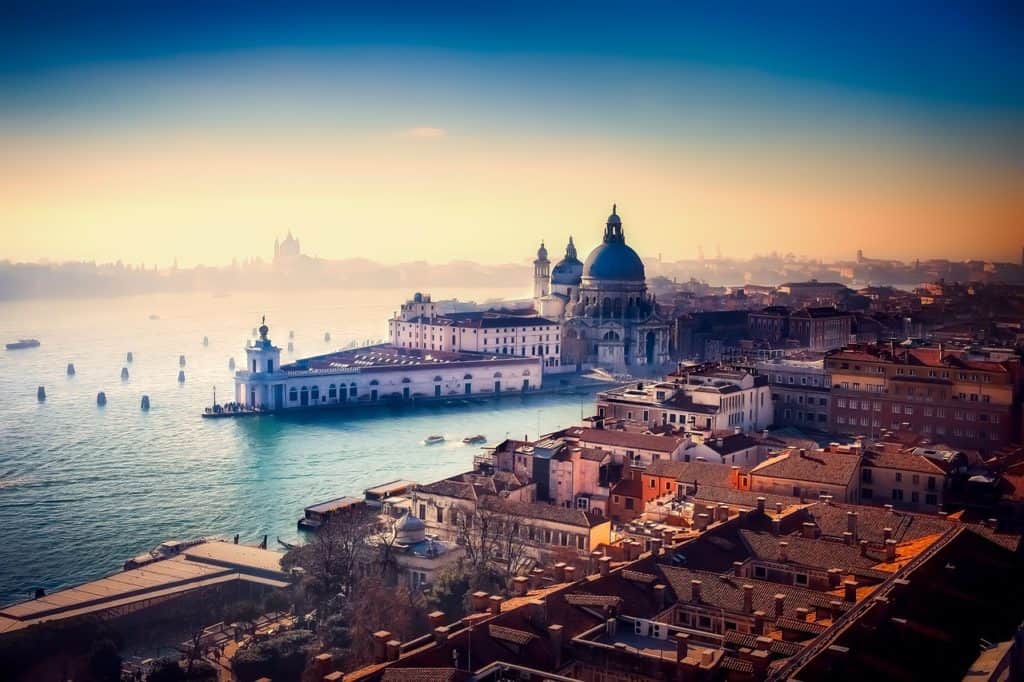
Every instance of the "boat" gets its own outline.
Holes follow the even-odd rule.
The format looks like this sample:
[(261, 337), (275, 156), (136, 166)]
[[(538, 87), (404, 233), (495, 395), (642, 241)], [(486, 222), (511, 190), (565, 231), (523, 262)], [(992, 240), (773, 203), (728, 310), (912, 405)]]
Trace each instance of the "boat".
[(21, 339), (16, 342), (6, 344), (6, 350), (12, 350), (23, 349), (37, 347), (41, 345), (37, 339)]
[(442, 435), (432, 435), (424, 439), (423, 443), (428, 446), (433, 445), (439, 444), (445, 442), (445, 437)]
[(204, 543), (213, 540), (217, 538), (199, 538), (185, 541), (173, 540), (165, 541), (147, 553), (141, 554), (126, 561), (123, 567), (125, 571), (141, 567), (154, 562), (170, 558), (179, 554), (187, 549)]
[(280, 536), (277, 536), (277, 541), (279, 545), (288, 550), (293, 550), (299, 547), (299, 545), (291, 543), (286, 542), (281, 539)]
[(121, 371), (121, 375), (120, 375), (122, 380), (128, 380), (130, 375), (128, 370), (127, 367), (123, 367)]
[(480, 434), (476, 434), (478, 435), (468, 436), (462, 439), (462, 443), (468, 445), (479, 444), (487, 442), (486, 436)]

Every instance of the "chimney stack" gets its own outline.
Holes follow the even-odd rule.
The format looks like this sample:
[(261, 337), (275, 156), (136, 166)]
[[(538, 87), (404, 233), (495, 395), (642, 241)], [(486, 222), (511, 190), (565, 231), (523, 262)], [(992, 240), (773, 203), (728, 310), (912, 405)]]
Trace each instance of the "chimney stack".
[(524, 576), (518, 576), (512, 579), (513, 587), (513, 594), (516, 596), (525, 596), (529, 590), (529, 579)]
[(868, 544), (867, 540), (860, 540), (859, 544), (860, 550), (860, 556), (867, 556), (868, 548)]
[(565, 582), (565, 573), (566, 563), (562, 562), (559, 562), (554, 565), (553, 569), (554, 575), (553, 575), (555, 583), (561, 583)]
[(611, 558), (607, 556), (603, 556), (598, 562), (600, 576), (608, 576), (610, 572)]
[(885, 543), (886, 562), (890, 563), (895, 562), (896, 558), (896, 548), (897, 544), (895, 540), (887, 539)]
[(675, 636), (677, 648), (677, 662), (681, 662), (688, 657), (688, 640), (690, 635), (679, 631)]
[(489, 605), (489, 609), (491, 614), (496, 616), (501, 614), (501, 605), (504, 599), (499, 595), (492, 595), (488, 597)]
[(857, 589), (860, 585), (856, 580), (848, 579), (843, 582), (844, 592), (844, 601), (854, 602), (856, 601)]
[(775, 505), (775, 510), (777, 514), (782, 514), (784, 508), (782, 502), (776, 502)]
[(778, 518), (771, 518), (771, 530), (772, 534), (777, 536), (781, 534), (781, 520)]
[(666, 600), (667, 589), (665, 584), (655, 584), (653, 587), (655, 598), (655, 602), (659, 611), (665, 609), (667, 598)]
[(443, 644), (447, 641), (450, 630), (449, 626), (438, 626), (433, 629), (434, 638), (435, 642), (439, 645)]
[(650, 540), (651, 551), (652, 555), (656, 557), (661, 555), (662, 544), (662, 540), (659, 538), (655, 538)]
[(553, 655), (554, 655), (554, 666), (555, 670), (561, 669), (562, 651), (562, 647), (563, 625), (553, 624), (547, 627)]
[(766, 613), (760, 610), (758, 610), (753, 612), (754, 620), (754, 635), (760, 635), (764, 634), (764, 622), (766, 617)]
[(547, 625), (547, 607), (545, 599), (535, 599), (530, 602), (530, 607), (531, 619), (535, 626), (542, 628)]
[(698, 530), (702, 530), (706, 529), (710, 522), (710, 516), (706, 513), (700, 513), (696, 515), (695, 522), (695, 526)]
[(475, 612), (479, 612), (488, 609), (488, 593), (481, 591), (476, 591), (471, 596), (471, 609)]
[(743, 595), (743, 612), (748, 614), (753, 612), (753, 592), (754, 588), (753, 585), (747, 584), (742, 585)]
[(438, 610), (428, 614), (428, 619), (429, 625), (431, 629), (439, 627), (444, 624), (445, 613)]
[(788, 561), (788, 552), (787, 554), (788, 546), (788, 542), (783, 541), (778, 543), (779, 553), (779, 560), (784, 563)]
[(844, 545), (853, 546), (854, 542), (854, 533), (848, 531), (842, 533)]
[(397, 640), (392, 639), (386, 642), (386, 655), (388, 661), (396, 661), (400, 658), (401, 650), (401, 642)]
[(693, 579), (695, 580), (691, 580), (691, 601), (699, 603), (701, 600), (701, 588), (702, 582), (699, 580)]
[(805, 607), (798, 607), (795, 611), (797, 620), (805, 621), (809, 621), (809, 609)]
[(782, 617), (783, 617), (785, 609), (785, 603), (786, 595), (781, 593), (774, 595), (774, 618), (777, 620)]
[(804, 522), (802, 525), (803, 537), (813, 539), (816, 533), (816, 525), (812, 522)]
[(575, 582), (576, 578), (576, 568), (573, 566), (567, 565), (564, 570), (564, 581), (570, 583)]
[(739, 561), (734, 561), (732, 565), (733, 565), (733, 575), (739, 577), (742, 575), (743, 562)]
[(601, 552), (595, 551), (590, 553), (589, 557), (588, 566), (588, 574), (593, 575), (598, 573), (598, 563), (601, 557), (603, 556)]
[(384, 662), (387, 658), (387, 643), (391, 638), (391, 633), (387, 631), (381, 630), (372, 634), (374, 660), (379, 663)]
[(762, 514), (766, 513), (765, 512), (766, 498), (762, 496), (758, 496), (756, 502), (757, 500), (757, 511)]
[(838, 587), (841, 581), (842, 575), (842, 569), (836, 567), (828, 569), (827, 573), (829, 589), (834, 589)]
[(888, 541), (888, 540), (892, 539), (893, 529), (890, 527), (884, 527), (883, 530), (883, 537), (884, 541)]
[(858, 516), (857, 512), (853, 511), (847, 511), (847, 530), (852, 534), (854, 539), (858, 538), (857, 537), (857, 528)]

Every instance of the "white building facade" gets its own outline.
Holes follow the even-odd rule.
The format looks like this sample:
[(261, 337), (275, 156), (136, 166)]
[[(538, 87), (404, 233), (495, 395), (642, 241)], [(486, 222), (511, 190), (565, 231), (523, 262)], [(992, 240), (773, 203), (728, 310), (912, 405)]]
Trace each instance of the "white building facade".
[(259, 329), (260, 337), (246, 348), (246, 366), (235, 374), (235, 401), (247, 408), (273, 411), (286, 409), (336, 405), (362, 405), (385, 402), (476, 397), (533, 391), (542, 387), (542, 358), (400, 348), (386, 344), (316, 356), (280, 366), (280, 350), (268, 338), (268, 328), (264, 323)]

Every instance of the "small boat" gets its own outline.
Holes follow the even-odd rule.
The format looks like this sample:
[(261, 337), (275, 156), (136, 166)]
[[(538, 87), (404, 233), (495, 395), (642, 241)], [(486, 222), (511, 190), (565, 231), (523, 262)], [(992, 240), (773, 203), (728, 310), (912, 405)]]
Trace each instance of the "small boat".
[(120, 375), (122, 380), (125, 381), (129, 379), (129, 371), (127, 367), (123, 367), (121, 371), (121, 375)]
[(441, 435), (432, 435), (424, 439), (423, 443), (428, 446), (433, 445), (439, 444), (445, 442), (445, 437)]
[(16, 342), (8, 343), (6, 345), (6, 350), (13, 350), (37, 347), (41, 345), (37, 339), (21, 339)]
[(186, 379), (184, 370), (180, 370), (177, 379), (178, 383), (184, 383)]
[(45, 402), (46, 398), (45, 386), (39, 386), (37, 390), (37, 400), (40, 402)]
[(106, 397), (105, 392), (101, 391), (97, 395), (97, 405), (102, 407), (106, 405), (107, 401)]
[(476, 434), (478, 435), (468, 436), (462, 439), (462, 443), (468, 445), (484, 443), (487, 441), (486, 436), (480, 434)]
[(283, 541), (278, 535), (277, 537), (277, 541), (279, 545), (288, 550), (296, 549), (299, 545)]
[(148, 411), (150, 408), (150, 399), (148, 395), (143, 395), (141, 398), (141, 402), (140, 406), (142, 411)]
[(66, 371), (68, 377), (69, 376), (75, 376), (76, 372), (75, 367), (73, 363), (68, 363)]

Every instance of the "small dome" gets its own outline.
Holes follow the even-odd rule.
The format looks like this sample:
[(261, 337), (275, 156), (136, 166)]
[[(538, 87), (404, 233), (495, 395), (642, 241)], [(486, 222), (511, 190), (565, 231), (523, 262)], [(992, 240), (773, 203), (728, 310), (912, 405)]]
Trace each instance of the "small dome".
[(606, 225), (621, 225), (621, 220), (617, 213), (617, 205), (613, 204), (613, 208), (612, 212), (609, 216)]
[(543, 242), (542, 242), (537, 252), (537, 260), (547, 260), (548, 256), (547, 250)]
[(408, 513), (395, 523), (395, 533), (397, 541), (404, 544), (413, 544), (421, 542), (425, 539), (425, 523), (412, 513)]

